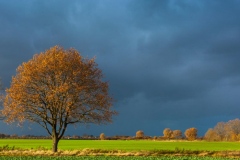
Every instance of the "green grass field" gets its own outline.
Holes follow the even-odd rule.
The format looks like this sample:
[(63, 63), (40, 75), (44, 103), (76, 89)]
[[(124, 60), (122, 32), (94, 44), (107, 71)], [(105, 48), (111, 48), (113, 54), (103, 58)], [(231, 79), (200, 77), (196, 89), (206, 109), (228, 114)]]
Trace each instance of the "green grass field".
[[(201, 141), (187, 142), (189, 141), (177, 142), (160, 141), (134, 140), (127, 141), (119, 140), (103, 140), (105, 141), (97, 140), (60, 140), (58, 148), (61, 150), (80, 150), (86, 148), (92, 149), (115, 150), (133, 151), (144, 150), (174, 150), (178, 149), (183, 150), (181, 149), (190, 150), (200, 150), (200, 151), (204, 150), (211, 151), (236, 150), (240, 151), (240, 142), (209, 142)], [(0, 139), (0, 147), (3, 146), (8, 145), (9, 147), (13, 147), (25, 149), (36, 149), (40, 147), (40, 146), (51, 150), (52, 140), (31, 140), (25, 139), (27, 140), (21, 139)]]
[[(10, 148), (14, 146), (16, 150), (17, 148), (26, 149), (37, 149), (32, 151), (34, 153), (41, 152), (41, 155), (29, 156), (30, 151), (26, 153), (25, 156), (21, 156), (21, 152), (26, 152), (20, 150), (16, 156), (12, 155), (15, 151), (11, 152), (11, 148), (9, 152), (0, 151), (1, 154), (0, 159), (3, 160), (51, 160), (115, 160), (167, 160), (229, 160), (234, 158), (226, 158), (227, 154), (222, 157), (214, 156), (200, 156), (194, 155), (194, 151), (187, 155), (177, 156), (169, 154), (167, 155), (164, 154), (159, 156), (150, 156), (148, 157), (145, 151), (151, 151), (149, 152), (156, 151), (175, 151), (177, 150), (202, 151), (201, 153), (208, 151), (223, 151), (224, 154), (226, 150), (227, 151), (240, 151), (240, 142), (215, 142), (195, 141), (191, 142), (185, 141), (174, 142), (170, 141), (159, 141), (137, 140), (132, 140), (128, 141), (122, 140), (103, 140), (105, 141), (97, 140), (61, 140), (59, 144), (59, 150), (61, 150), (61, 157), (59, 154), (51, 155), (51, 148), (52, 140), (44, 140), (4, 139), (0, 139), (0, 147), (2, 148), (7, 146)], [(74, 156), (76, 152), (78, 155), (80, 150), (84, 151), (85, 148), (92, 149), (109, 150), (108, 153), (112, 152), (113, 150), (122, 151), (126, 151), (126, 153), (131, 153), (131, 151), (138, 151), (133, 153), (134, 156), (119, 157), (117, 156), (93, 156), (95, 152), (87, 156)], [(44, 148), (45, 149), (50, 149), (45, 152), (40, 151)], [(141, 156), (137, 155), (142, 152), (144, 154)], [(68, 156), (64, 155), (66, 151), (67, 155), (71, 156)], [(181, 153), (179, 152), (171, 152), (174, 153)], [(189, 153), (188, 151), (183, 153)], [(238, 155), (240, 152), (237, 152)], [(73, 153), (72, 157), (71, 153)]]

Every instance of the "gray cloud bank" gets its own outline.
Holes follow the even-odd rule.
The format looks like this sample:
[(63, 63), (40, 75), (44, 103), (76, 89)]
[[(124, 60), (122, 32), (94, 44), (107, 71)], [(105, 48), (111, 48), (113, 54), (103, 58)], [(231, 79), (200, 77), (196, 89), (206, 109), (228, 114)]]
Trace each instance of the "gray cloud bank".
[[(183, 130), (192, 127), (197, 127), (202, 136), (208, 128), (212, 127), (218, 122), (239, 117), (240, 73), (240, 23), (239, 19), (240, 11), (240, 0), (227, 1), (223, 0), (201, 0), (192, 1), (184, 0), (180, 1), (174, 0), (165, 1), (153, 0), (107, 0), (99, 1), (95, 0), (49, 1), (20, 1), (0, 1), (0, 75), (6, 88), (10, 86), (11, 76), (15, 75), (15, 70), (22, 62), (27, 61), (35, 54), (46, 50), (55, 45), (60, 45), (66, 48), (72, 47), (81, 52), (83, 56), (90, 57), (96, 56), (96, 60), (105, 75), (105, 79), (110, 82), (110, 90), (116, 100), (114, 107), (119, 112), (119, 116), (114, 117), (114, 123), (107, 126), (97, 126), (70, 128), (66, 134), (76, 134), (89, 133), (97, 135), (104, 131), (106, 135), (134, 135), (137, 130), (141, 129), (148, 135), (161, 135), (164, 128), (168, 127)], [(20, 129), (9, 127), (4, 123), (0, 123), (1, 128), (7, 128), (4, 132), (24, 134), (29, 133), (46, 133), (43, 129), (34, 130)]]

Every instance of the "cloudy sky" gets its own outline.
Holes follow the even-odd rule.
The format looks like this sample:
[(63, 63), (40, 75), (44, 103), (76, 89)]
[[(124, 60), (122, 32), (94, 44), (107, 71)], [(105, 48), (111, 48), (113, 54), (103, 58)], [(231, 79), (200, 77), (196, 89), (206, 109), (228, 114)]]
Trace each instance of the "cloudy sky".
[[(107, 135), (135, 135), (136, 130), (143, 130), (146, 135), (161, 136), (164, 128), (179, 129), (183, 132), (188, 128), (193, 127), (197, 128), (200, 135), (204, 135), (208, 128), (214, 127), (217, 122), (240, 118), (240, 18), (240, 0), (234, 0), (113, 0), (44, 0), (13, 0), (5, 1), (1, 0), (0, 5), (0, 76), (6, 89), (10, 86), (12, 76), (16, 75), (16, 67), (32, 58), (34, 54), (42, 52), (56, 45), (62, 46), (66, 49), (72, 47), (78, 50), (85, 57), (91, 58), (96, 56), (96, 60), (110, 84), (110, 91), (116, 101), (113, 108), (119, 112), (118, 116), (113, 117), (113, 124), (98, 126), (93, 125), (87, 126), (75, 126), (69, 127), (66, 134), (75, 135), (89, 134), (98, 135), (103, 132)], [(0, 133), (16, 134), (46, 134), (45, 130), (32, 124), (27, 124), (22, 128), (0, 122)]]

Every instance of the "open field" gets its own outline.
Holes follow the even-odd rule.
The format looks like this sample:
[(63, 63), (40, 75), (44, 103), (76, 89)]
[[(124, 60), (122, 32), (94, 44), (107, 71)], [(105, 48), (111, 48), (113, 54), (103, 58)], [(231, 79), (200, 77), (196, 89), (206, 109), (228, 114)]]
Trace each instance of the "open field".
[[(92, 149), (115, 150), (134, 151), (145, 150), (149, 151), (150, 150), (174, 150), (178, 149), (180, 150), (185, 149), (183, 150), (214, 151), (223, 151), (227, 150), (236, 151), (240, 151), (240, 142), (215, 142), (195, 141), (191, 142), (185, 141), (172, 142), (166, 141), (158, 141), (136, 140), (132, 140), (128, 141), (122, 140), (102, 140), (104, 141), (98, 140), (60, 140), (58, 148), (61, 150), (81, 150), (87, 148)], [(0, 139), (0, 147), (7, 145), (10, 147), (25, 149), (37, 149), (41, 147), (48, 149), (51, 149), (52, 140), (39, 140), (17, 139)]]
[[(202, 160), (203, 158), (207, 160), (224, 160), (218, 157), (238, 158), (240, 159), (240, 142), (215, 142), (195, 141), (191, 142), (187, 141), (165, 141), (131, 140), (130, 141), (122, 140), (61, 140), (59, 144), (59, 151), (55, 153), (51, 152), (51, 148), (52, 140), (40, 140), (18, 139), (0, 139), (0, 159), (11, 160), (17, 160), (22, 157), (22, 160), (28, 160), (32, 158), (38, 160), (48, 160), (48, 158), (59, 160), (80, 160), (84, 156), (89, 156), (85, 159), (93, 160), (91, 159), (98, 160), (106, 159), (113, 160), (118, 160), (118, 157), (124, 157), (124, 159), (128, 160), (128, 156), (132, 159), (147, 160), (161, 160), (162, 157), (167, 160), (180, 160), (184, 159), (185, 160), (189, 159)], [(13, 157), (17, 155), (17, 158)]]

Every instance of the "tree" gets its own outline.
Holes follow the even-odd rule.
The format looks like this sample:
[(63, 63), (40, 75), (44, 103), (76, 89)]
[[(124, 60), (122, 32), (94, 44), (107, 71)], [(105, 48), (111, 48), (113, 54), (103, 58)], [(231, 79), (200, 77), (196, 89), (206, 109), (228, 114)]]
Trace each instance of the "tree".
[[(205, 135), (205, 138), (210, 141), (214, 140), (229, 141), (236, 141), (240, 139), (240, 121), (239, 119), (235, 119), (227, 122), (218, 122), (214, 128), (207, 131)], [(210, 137), (211, 134), (211, 139)], [(214, 135), (215, 137), (212, 136)]]
[(226, 132), (226, 126), (225, 122), (218, 122), (220, 123), (216, 123), (218, 124), (213, 128), (214, 130), (220, 138), (220, 140), (227, 140), (226, 135), (227, 135)]
[(209, 130), (205, 133), (204, 138), (205, 140), (210, 141), (219, 141), (220, 140), (220, 136), (218, 135), (214, 129), (210, 128), (211, 129), (207, 129)]
[(156, 140), (157, 140), (157, 136), (154, 136), (153, 139)]
[(177, 139), (178, 139), (182, 138), (182, 134), (181, 130), (174, 130), (172, 133), (172, 138)]
[(2, 112), (6, 117), (6, 122), (10, 123), (16, 121), (21, 124), (26, 120), (36, 123), (43, 127), (52, 138), (53, 142), (52, 152), (57, 152), (58, 142), (62, 137), (68, 125), (79, 123), (83, 123), (106, 124), (111, 122), (112, 116), (116, 114), (115, 110), (111, 110), (112, 104), (112, 99), (108, 93), (108, 83), (102, 81), (103, 75), (100, 69), (98, 69), (94, 59), (86, 59), (81, 56), (77, 50), (73, 49), (65, 50), (62, 47), (56, 46), (47, 50), (43, 53), (37, 54), (32, 59), (18, 67), (16, 76), (13, 77), (10, 88), (6, 90), (6, 97), (4, 103), (4, 108)]
[(226, 123), (229, 133), (230, 132), (237, 135), (240, 134), (240, 121), (237, 117), (237, 119), (231, 120)]
[(143, 137), (144, 139), (144, 132), (142, 130), (138, 130), (136, 133), (136, 138), (142, 139)]
[(190, 128), (185, 131), (185, 135), (188, 140), (195, 140), (197, 137), (197, 129), (195, 128)]
[(103, 140), (105, 140), (105, 134), (103, 133), (100, 134), (100, 139)]
[(163, 132), (164, 137), (170, 139), (172, 136), (173, 131), (169, 128), (165, 128)]

